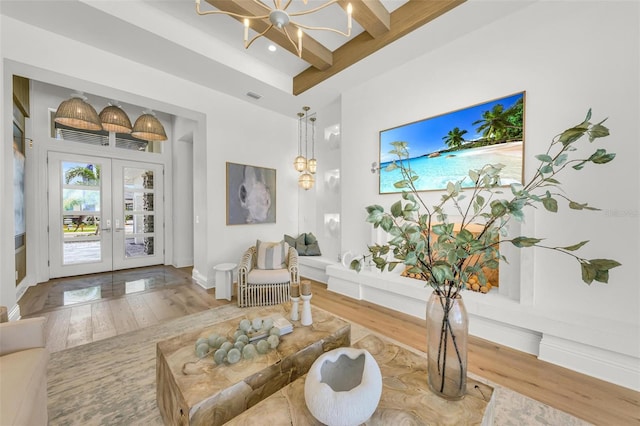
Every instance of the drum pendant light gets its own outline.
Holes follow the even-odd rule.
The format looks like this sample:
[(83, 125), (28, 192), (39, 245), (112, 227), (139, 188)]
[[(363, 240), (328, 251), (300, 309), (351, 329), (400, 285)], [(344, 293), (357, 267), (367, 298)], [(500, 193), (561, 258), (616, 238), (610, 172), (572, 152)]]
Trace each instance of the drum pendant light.
[(80, 92), (73, 92), (71, 98), (61, 103), (56, 112), (54, 120), (57, 123), (74, 128), (88, 130), (98, 131), (103, 129), (100, 119), (95, 109), (90, 104), (86, 102), (87, 98)]
[(155, 116), (154, 112), (150, 110), (145, 110), (143, 115), (138, 118), (135, 123), (131, 135), (136, 138), (148, 141), (162, 141), (167, 140), (167, 137), (164, 128), (160, 122)]
[(111, 132), (128, 134), (132, 132), (132, 127), (131, 122), (125, 111), (119, 106), (117, 102), (113, 101), (101, 111), (99, 115), (100, 121), (101, 119), (103, 129)]

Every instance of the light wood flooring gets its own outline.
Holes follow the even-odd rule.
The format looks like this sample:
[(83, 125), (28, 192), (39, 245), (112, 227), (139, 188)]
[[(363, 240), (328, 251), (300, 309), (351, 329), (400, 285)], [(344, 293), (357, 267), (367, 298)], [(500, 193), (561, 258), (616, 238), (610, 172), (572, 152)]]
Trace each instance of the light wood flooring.
[[(236, 301), (215, 300), (214, 290), (204, 290), (192, 281), (190, 268), (178, 269), (162, 266), (64, 279), (58, 279), (29, 288), (19, 302), (23, 317), (43, 316), (47, 318), (47, 345), (52, 352), (88, 343), (142, 328), (147, 326)], [(541, 361), (530, 355), (471, 336), (468, 355), (469, 371), (535, 399), (595, 424), (611, 426), (640, 425), (640, 393)], [(314, 305), (420, 350), (426, 351), (424, 321), (389, 309), (329, 292), (324, 284), (313, 282)], [(65, 305), (64, 291), (83, 289), (100, 285), (100, 299)], [(140, 279), (147, 279), (142, 287)]]

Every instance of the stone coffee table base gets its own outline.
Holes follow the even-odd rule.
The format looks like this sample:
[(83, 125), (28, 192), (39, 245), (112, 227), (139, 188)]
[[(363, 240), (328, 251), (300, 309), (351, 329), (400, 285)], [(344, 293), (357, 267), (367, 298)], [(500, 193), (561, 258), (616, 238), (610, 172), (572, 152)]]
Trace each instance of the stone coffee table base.
[[(467, 393), (461, 401), (448, 401), (437, 396), (428, 389), (426, 355), (415, 353), (373, 335), (367, 335), (352, 346), (368, 350), (377, 361), (383, 376), (383, 388), (381, 400), (374, 414), (365, 424), (370, 425), (413, 424), (464, 425), (491, 425), (493, 420), (493, 388), (469, 378), (467, 382)], [(243, 426), (254, 426), (257, 418), (261, 424), (278, 425), (323, 425), (311, 416), (306, 406), (304, 396), (304, 376), (295, 381), (230, 421), (227, 425)]]

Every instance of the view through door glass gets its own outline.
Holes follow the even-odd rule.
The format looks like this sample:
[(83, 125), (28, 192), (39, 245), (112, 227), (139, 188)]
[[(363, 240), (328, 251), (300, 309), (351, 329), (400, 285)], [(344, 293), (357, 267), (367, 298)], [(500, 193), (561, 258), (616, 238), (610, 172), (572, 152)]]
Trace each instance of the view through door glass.
[(118, 183), (114, 177), (114, 218), (115, 222), (114, 245), (114, 269), (118, 269), (162, 263), (164, 259), (163, 252), (163, 203), (162, 167), (157, 165), (114, 160), (114, 176), (118, 176)]
[(69, 276), (160, 264), (164, 263), (163, 231), (163, 170), (162, 165), (69, 154), (49, 153), (49, 212), (50, 233), (49, 252), (51, 277)]
[(100, 227), (101, 184), (100, 179), (101, 164), (70, 162), (64, 161), (61, 163), (62, 169), (62, 222), (61, 226), (63, 231), (63, 264), (67, 265), (79, 263), (100, 262), (102, 258)]

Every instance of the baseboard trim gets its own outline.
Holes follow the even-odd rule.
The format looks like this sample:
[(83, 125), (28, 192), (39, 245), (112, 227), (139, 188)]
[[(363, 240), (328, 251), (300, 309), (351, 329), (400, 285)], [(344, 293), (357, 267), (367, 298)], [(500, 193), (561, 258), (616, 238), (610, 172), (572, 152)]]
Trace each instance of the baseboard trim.
[(206, 276), (202, 274), (197, 270), (194, 268), (192, 271), (192, 277), (196, 282), (198, 285), (207, 290), (214, 288), (216, 287), (213, 283), (209, 284)]
[(539, 359), (545, 361), (622, 386), (635, 390), (640, 392), (640, 365), (637, 358), (619, 353), (569, 340), (548, 334), (544, 334), (540, 343)]

